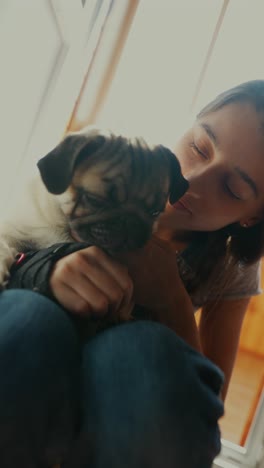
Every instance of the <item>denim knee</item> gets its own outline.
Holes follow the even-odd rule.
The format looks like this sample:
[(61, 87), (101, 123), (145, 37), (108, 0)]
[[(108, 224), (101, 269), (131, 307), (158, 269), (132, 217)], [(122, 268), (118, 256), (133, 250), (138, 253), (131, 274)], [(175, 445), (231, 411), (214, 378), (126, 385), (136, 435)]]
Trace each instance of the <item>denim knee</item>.
[(0, 298), (0, 384), (0, 461), (4, 451), (4, 447), (10, 446), (9, 455), (20, 443), (24, 447), (28, 444), (29, 450), (35, 453), (38, 460), (53, 460), (61, 453), (67, 449), (67, 444), (73, 437), (77, 416), (80, 386), (80, 370), (81, 352), (77, 335), (71, 321), (64, 310), (46, 298), (36, 293), (24, 290), (12, 290), (1, 293)]
[(13, 290), (3, 292), (0, 296), (0, 306), (1, 310), (0, 319), (0, 353), (3, 357), (0, 362), (7, 369), (17, 367), (18, 362), (22, 362), (24, 357), (28, 359), (30, 355), (33, 361), (38, 361), (39, 367), (50, 359), (50, 365), (56, 366), (57, 362), (61, 359), (66, 351), (71, 348), (74, 349), (77, 345), (77, 336), (69, 318), (65, 312), (58, 306), (46, 298), (36, 293), (25, 290)]
[(33, 335), (37, 335), (40, 340), (47, 334), (52, 338), (54, 334), (58, 335), (57, 339), (61, 334), (57, 331), (62, 329), (68, 335), (72, 335), (73, 330), (70, 324), (70, 320), (63, 310), (57, 305), (45, 297), (37, 293), (27, 290), (15, 290), (5, 291), (0, 294), (0, 304), (1, 312), (0, 317), (1, 325), (0, 329), (1, 337), (3, 341), (8, 333), (8, 339), (18, 335), (20, 333), (28, 332), (30, 337), (33, 339)]
[(217, 420), (223, 413), (223, 406), (218, 396), (223, 380), (223, 375), (219, 369), (189, 346), (166, 327), (152, 322), (136, 322), (110, 329), (99, 335), (86, 345), (83, 357), (83, 412), (84, 416), (83, 427), (94, 449), (92, 468), (102, 468), (106, 462), (108, 467), (148, 467), (157, 468), (165, 466), (169, 468), (177, 466), (192, 468), (209, 467), (220, 448), (220, 441)]

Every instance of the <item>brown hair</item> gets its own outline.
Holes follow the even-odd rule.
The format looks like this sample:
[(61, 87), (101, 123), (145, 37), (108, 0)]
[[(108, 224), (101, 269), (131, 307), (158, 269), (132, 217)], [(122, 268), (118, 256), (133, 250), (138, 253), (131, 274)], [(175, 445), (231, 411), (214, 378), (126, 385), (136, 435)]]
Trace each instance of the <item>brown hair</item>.
[[(223, 290), (226, 284), (232, 276), (238, 263), (251, 264), (255, 262), (261, 258), (264, 252), (264, 220), (251, 227), (247, 228), (241, 227), (238, 223), (230, 225), (217, 231), (204, 233), (203, 232), (195, 233), (194, 239), (186, 253), (187, 258), (196, 273), (195, 277), (186, 284), (187, 288), (190, 293), (195, 292), (197, 288), (207, 291), (213, 286), (213, 282), (218, 281), (218, 288)], [(253, 105), (257, 112), (264, 115), (264, 80), (255, 80), (243, 83), (220, 94), (200, 111), (197, 116), (197, 120), (210, 113), (218, 110), (229, 104), (234, 103), (248, 102)], [(264, 148), (263, 150), (263, 164), (264, 162)], [(225, 267), (228, 261), (228, 268)]]

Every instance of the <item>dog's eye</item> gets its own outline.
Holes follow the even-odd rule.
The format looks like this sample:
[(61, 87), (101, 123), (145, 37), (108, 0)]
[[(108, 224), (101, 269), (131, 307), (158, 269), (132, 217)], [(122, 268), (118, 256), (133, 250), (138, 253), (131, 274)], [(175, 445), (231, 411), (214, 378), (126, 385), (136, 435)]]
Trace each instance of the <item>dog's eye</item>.
[(85, 192), (83, 192), (82, 197), (82, 202), (85, 204), (92, 206), (96, 208), (99, 208), (101, 206), (102, 202), (101, 200)]
[(154, 217), (158, 217), (161, 213), (161, 211), (154, 211), (150, 212), (151, 217), (156, 218)]

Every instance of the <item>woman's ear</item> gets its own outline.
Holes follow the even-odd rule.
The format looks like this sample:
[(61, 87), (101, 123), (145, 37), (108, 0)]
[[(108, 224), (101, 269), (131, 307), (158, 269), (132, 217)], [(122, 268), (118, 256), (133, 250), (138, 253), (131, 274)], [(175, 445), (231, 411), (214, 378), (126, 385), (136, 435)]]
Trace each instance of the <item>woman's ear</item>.
[(255, 217), (249, 218), (242, 220), (239, 222), (240, 226), (244, 228), (248, 228), (253, 226), (259, 223), (263, 218), (261, 216), (257, 216)]

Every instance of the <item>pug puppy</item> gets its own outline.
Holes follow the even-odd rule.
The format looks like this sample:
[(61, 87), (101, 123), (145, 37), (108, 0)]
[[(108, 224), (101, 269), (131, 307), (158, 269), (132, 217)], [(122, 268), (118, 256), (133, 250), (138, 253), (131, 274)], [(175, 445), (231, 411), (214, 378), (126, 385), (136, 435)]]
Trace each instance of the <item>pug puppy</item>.
[(160, 145), (151, 147), (141, 138), (132, 139), (93, 127), (89, 127), (77, 132), (68, 134), (51, 152), (38, 161), (36, 174), (25, 186), (23, 191), (15, 202), (8, 218), (0, 227), (0, 284), (3, 290), (8, 281), (9, 271), (17, 253), (41, 249), (60, 242), (84, 241), (99, 247), (111, 255), (121, 251), (129, 251), (142, 247), (151, 236), (158, 216), (164, 211), (167, 200), (174, 204), (188, 189), (188, 183), (182, 176), (179, 162), (170, 150)]

